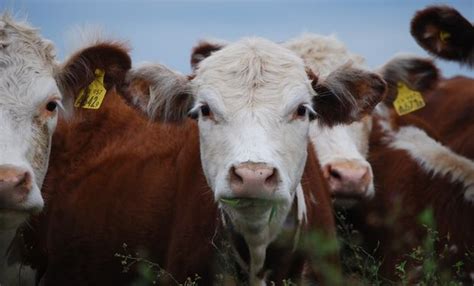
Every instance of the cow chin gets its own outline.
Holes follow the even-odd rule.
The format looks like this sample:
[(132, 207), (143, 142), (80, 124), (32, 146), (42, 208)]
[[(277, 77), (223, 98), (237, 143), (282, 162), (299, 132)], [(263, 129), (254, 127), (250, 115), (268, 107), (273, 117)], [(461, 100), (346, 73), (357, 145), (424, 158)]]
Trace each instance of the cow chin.
[[(239, 233), (250, 235), (256, 235), (269, 227), (282, 225), (290, 210), (294, 197), (293, 192), (285, 188), (285, 190), (281, 189), (277, 190), (271, 197), (248, 197), (220, 196), (217, 198), (220, 209), (224, 212), (224, 215)], [(225, 193), (231, 193), (230, 189), (228, 192), (222, 192)]]
[(35, 184), (33, 184), (32, 189), (29, 194), (25, 201), (20, 204), (6, 208), (0, 208), (0, 231), (7, 230), (12, 230), (17, 228), (27, 220), (30, 215), (34, 214), (38, 214), (43, 208), (44, 204), (39, 187)]

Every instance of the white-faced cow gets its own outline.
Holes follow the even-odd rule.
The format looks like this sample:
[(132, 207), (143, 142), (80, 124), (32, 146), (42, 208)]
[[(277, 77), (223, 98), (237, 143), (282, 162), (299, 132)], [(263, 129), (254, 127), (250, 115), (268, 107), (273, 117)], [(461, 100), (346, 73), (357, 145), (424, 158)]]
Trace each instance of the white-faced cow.
[[(369, 141), (369, 136), (372, 126), (371, 116), (367, 116), (348, 125), (338, 125), (330, 127), (319, 124), (316, 120), (310, 127), (310, 137), (322, 166), (324, 175), (328, 183), (336, 204), (346, 206), (353, 203), (353, 199), (369, 198), (374, 195), (373, 174), (372, 169), (367, 160)], [(325, 36), (313, 34), (305, 34), (299, 37), (286, 41), (283, 45), (296, 53), (304, 60), (305, 64), (313, 70), (318, 71), (318, 77), (323, 80), (333, 71), (342, 67), (353, 67), (364, 69), (364, 58), (349, 52), (343, 43), (333, 36)]]
[(23, 278), (19, 278), (19, 271), (13, 253), (7, 263), (7, 251), (19, 226), (24, 223), (31, 213), (37, 213), (42, 210), (44, 203), (40, 191), (47, 169), (50, 150), (51, 137), (56, 125), (58, 109), (61, 99), (61, 95), (54, 79), (55, 64), (54, 59), (54, 49), (51, 43), (40, 36), (37, 30), (22, 22), (16, 21), (6, 13), (0, 16), (0, 170), (0, 285), (14, 285), (18, 283), (26, 283), (25, 279), (29, 277), (27, 269), (23, 269)]
[[(377, 194), (374, 201), (362, 205), (349, 214), (351, 222), (355, 222), (371, 247), (369, 253), (378, 247), (378, 252), (383, 260), (382, 270), (385, 275), (393, 275), (395, 265), (414, 247), (422, 241), (413, 238), (422, 233), (421, 226), (412, 218), (428, 207), (433, 206), (441, 239), (437, 251), (441, 251), (447, 235), (452, 239), (447, 243), (456, 247), (457, 253), (448, 257), (443, 265), (447, 265), (462, 261), (470, 272), (473, 266), (461, 255), (474, 247), (472, 236), (457, 228), (455, 221), (464, 221), (463, 225), (469, 224), (472, 211), (471, 203), (474, 190), (474, 164), (472, 158), (471, 128), (473, 119), (471, 115), (473, 106), (472, 96), (473, 84), (471, 79), (460, 77), (440, 81), (437, 69), (429, 60), (405, 57), (398, 57), (387, 63), (380, 71), (388, 85), (389, 91), (385, 100), (377, 109), (375, 122), (376, 130), (372, 132), (372, 122), (374, 118), (367, 117), (364, 129), (359, 130), (345, 126), (338, 126), (347, 135), (344, 142), (333, 140), (337, 136), (319, 136), (314, 141), (317, 152), (332, 146), (334, 154), (341, 154), (340, 150), (348, 150), (344, 155), (350, 158), (356, 154), (365, 160), (368, 154), (374, 169)], [(399, 93), (398, 85), (401, 81), (414, 92), (419, 92), (423, 96), (427, 106), (410, 115), (399, 116), (394, 112), (393, 103)], [(308, 62), (324, 65), (332, 60), (317, 54), (319, 47), (327, 46), (326, 39), (320, 36), (306, 36), (292, 41), (294, 49)], [(339, 48), (333, 53), (334, 57), (344, 51)], [(396, 215), (399, 209), (406, 210), (402, 215)], [(341, 55), (332, 61), (336, 66)], [(350, 61), (350, 55), (346, 50), (345, 56)], [(338, 129), (332, 128), (327, 132), (334, 132)], [(357, 221), (362, 216), (363, 223)], [(323, 134), (324, 128), (317, 133)], [(369, 145), (369, 134), (372, 138)], [(387, 221), (387, 216), (393, 220)]]
[[(270, 243), (277, 237), (290, 210), (303, 172), (307, 154), (308, 135), (311, 118), (318, 118), (321, 124), (332, 125), (354, 121), (369, 111), (382, 97), (385, 90), (384, 83), (377, 75), (352, 68), (341, 68), (328, 75), (321, 84), (312, 83), (302, 59), (283, 46), (258, 38), (249, 38), (228, 45), (212, 53), (198, 64), (193, 77), (187, 85), (191, 93), (174, 97), (162, 91), (160, 86), (150, 93), (136, 94), (129, 100), (155, 119), (181, 119), (188, 113), (198, 120), (200, 139), (201, 159), (205, 176), (214, 194), (215, 199), (230, 224), (243, 238), (248, 247), (250, 258), (250, 284), (258, 284), (263, 282), (259, 275), (265, 263), (266, 251)], [(159, 68), (154, 76), (147, 81), (176, 82), (180, 89), (185, 89), (182, 77), (160, 78)]]

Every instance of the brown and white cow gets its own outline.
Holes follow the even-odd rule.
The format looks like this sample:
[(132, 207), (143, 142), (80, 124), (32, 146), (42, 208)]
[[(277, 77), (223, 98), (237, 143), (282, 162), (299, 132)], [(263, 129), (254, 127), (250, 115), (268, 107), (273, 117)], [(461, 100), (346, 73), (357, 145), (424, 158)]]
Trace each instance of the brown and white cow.
[[(350, 214), (349, 220), (356, 224), (372, 247), (370, 253), (377, 247), (383, 261), (383, 273), (393, 275), (396, 263), (414, 247), (422, 241), (412, 237), (421, 237), (424, 229), (412, 218), (432, 204), (435, 212), (435, 221), (439, 226), (440, 236), (444, 238), (451, 232), (451, 242), (459, 252), (455, 255), (451, 256), (446, 264), (467, 260), (461, 254), (473, 247), (473, 238), (456, 227), (456, 219), (469, 223), (474, 182), (474, 164), (472, 160), (472, 134), (473, 118), (471, 114), (474, 107), (472, 99), (473, 79), (459, 77), (440, 81), (437, 69), (429, 60), (404, 57), (398, 57), (386, 64), (381, 70), (382, 75), (389, 85), (389, 92), (384, 103), (377, 108), (375, 121), (376, 129), (372, 134), (371, 145), (368, 141), (371, 131), (373, 118), (366, 118), (365, 128), (357, 130), (355, 124), (330, 128), (322, 128), (317, 132), (321, 135), (341, 133), (346, 135), (343, 141), (334, 140), (338, 136), (319, 136), (314, 141), (316, 150), (333, 149), (332, 154), (342, 154), (350, 159), (356, 153), (364, 161), (368, 154), (375, 173), (375, 182), (378, 193), (373, 202), (364, 202)], [(336, 66), (344, 57), (350, 61), (351, 55), (340, 45), (332, 44), (335, 48), (332, 54), (337, 57), (326, 59), (332, 53), (318, 54), (319, 50), (326, 48), (333, 39), (312, 34), (289, 41), (294, 50), (308, 62), (314, 65), (325, 65), (329, 62)], [(413, 90), (421, 92), (426, 102), (427, 106), (411, 115), (400, 116), (395, 114), (392, 105), (397, 95), (397, 82), (403, 82)], [(358, 151), (357, 146), (364, 146), (364, 150), (370, 149), (370, 153)], [(394, 221), (400, 209), (407, 210)], [(454, 206), (445, 210), (442, 205)], [(357, 58), (348, 64), (358, 63)], [(466, 265), (466, 269), (472, 269), (472, 266)], [(389, 223), (383, 218), (391, 218)], [(361, 216), (363, 222), (357, 221)], [(381, 131), (380, 122), (384, 128)]]
[[(204, 173), (216, 201), (231, 225), (243, 238), (248, 248), (250, 260), (249, 271), (251, 285), (263, 283), (260, 272), (265, 263), (266, 251), (271, 242), (276, 239), (292, 206), (306, 160), (310, 118), (317, 117), (320, 123), (331, 126), (340, 123), (349, 123), (370, 111), (383, 96), (385, 89), (384, 82), (375, 74), (352, 68), (341, 68), (328, 75), (322, 83), (311, 82), (302, 59), (282, 46), (260, 38), (249, 38), (228, 45), (212, 53), (198, 64), (192, 79), (184, 86), (183, 77), (156, 78), (155, 74), (159, 75), (161, 67), (145, 67), (136, 73), (149, 75), (147, 82), (175, 81), (178, 89), (191, 92), (171, 96), (159, 86), (153, 85), (142, 94), (137, 92), (130, 101), (156, 120), (181, 119), (188, 113), (198, 121), (201, 157)], [(131, 81), (135, 78), (132, 72)]]
[[(24, 277), (19, 278), (19, 266), (15, 260), (15, 253), (10, 253), (8, 248), (19, 226), (24, 223), (30, 214), (40, 212), (44, 204), (40, 191), (47, 169), (50, 150), (51, 137), (56, 125), (59, 105), (62, 98), (54, 78), (55, 73), (54, 50), (52, 43), (42, 38), (36, 29), (23, 22), (14, 20), (9, 14), (1, 14), (0, 19), (0, 179), (0, 285), (15, 285), (19, 283), (27, 283), (32, 273), (25, 267), (22, 272)], [(11, 254), (10, 261), (6, 259)]]
[[(411, 70), (426, 71), (425, 76), (415, 80), (422, 86), (431, 86), (434, 79), (437, 83), (433, 89), (420, 93), (426, 101), (426, 106), (410, 115), (399, 116), (392, 110), (386, 108), (386, 114), (376, 120), (371, 136), (369, 157), (375, 176), (376, 194), (371, 202), (362, 202), (350, 215), (350, 220), (362, 234), (371, 251), (377, 249), (377, 255), (382, 261), (381, 270), (383, 275), (395, 278), (395, 266), (407, 259), (407, 255), (416, 247), (422, 244), (426, 231), (415, 218), (427, 208), (433, 210), (438, 239), (435, 244), (435, 257), (440, 258), (439, 271), (450, 270), (451, 266), (459, 262), (463, 263), (464, 278), (474, 271), (472, 259), (464, 255), (474, 248), (474, 236), (462, 226), (471, 225), (474, 211), (473, 201), (474, 169), (472, 136), (474, 120), (470, 114), (474, 104), (474, 80), (461, 77), (436, 80), (435, 71), (428, 63), (420, 65), (421, 61), (399, 58), (388, 63), (381, 71), (389, 86), (388, 100), (394, 99), (396, 94), (395, 83), (413, 78)], [(415, 275), (418, 265), (412, 261), (406, 265), (411, 275)], [(446, 244), (450, 250), (446, 254)], [(412, 90), (421, 90), (412, 86)]]
[(474, 28), (473, 24), (463, 17), (458, 11), (451, 7), (447, 6), (430, 6), (422, 10), (418, 11), (412, 20), (411, 25), (411, 33), (419, 45), (433, 55), (447, 60), (458, 61), (462, 64), (467, 65), (472, 68), (474, 67)]
[[(280, 234), (289, 228), (294, 237), (306, 209), (307, 224), (305, 230), (318, 230), (327, 237), (334, 237), (335, 231), (329, 196), (314, 154), (307, 151), (309, 122), (315, 111), (323, 124), (352, 121), (372, 109), (385, 92), (385, 84), (377, 75), (354, 69), (337, 70), (321, 83), (309, 78), (302, 60), (287, 49), (263, 39), (246, 39), (230, 45), (202, 61), (191, 80), (160, 65), (146, 66), (129, 71), (125, 85), (122, 78), (129, 68), (129, 58), (121, 46), (103, 44), (78, 52), (63, 67), (69, 76), (60, 79), (66, 95), (76, 95), (94, 79), (93, 70), (104, 69), (108, 92), (100, 110), (80, 110), (72, 121), (61, 123), (54, 138), (53, 154), (45, 192), (48, 198), (48, 208), (35, 225), (40, 234), (35, 250), (43, 255), (43, 259), (30, 255), (32, 263), (44, 273), (42, 282), (46, 285), (113, 283), (127, 284), (135, 277), (132, 273), (125, 278), (118, 274), (121, 265), (112, 256), (123, 244), (148, 250), (151, 259), (181, 280), (194, 274), (200, 275), (204, 284), (213, 282), (213, 257), (217, 251), (215, 238), (229, 233), (234, 252), (231, 261), (239, 266), (241, 275), (253, 285), (273, 280), (279, 284), (285, 277), (299, 282), (304, 266), (312, 273), (319, 265), (304, 264), (307, 255), (293, 251), (293, 238), (288, 244)], [(118, 96), (124, 96), (156, 121), (172, 121), (176, 124), (150, 124), (137, 115)], [(186, 119), (188, 113), (197, 118), (198, 124)], [(215, 230), (224, 227), (225, 232)], [(72, 283), (70, 277), (78, 277)], [(100, 63), (109, 58), (107, 64)]]

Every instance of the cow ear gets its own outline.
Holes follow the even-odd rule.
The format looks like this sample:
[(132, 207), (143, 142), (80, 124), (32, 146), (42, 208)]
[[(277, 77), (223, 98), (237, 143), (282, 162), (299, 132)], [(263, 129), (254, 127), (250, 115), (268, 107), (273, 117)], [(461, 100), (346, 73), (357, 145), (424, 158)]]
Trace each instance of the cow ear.
[(432, 54), (441, 58), (448, 60), (453, 60), (462, 62), (474, 67), (474, 26), (467, 20), (456, 10), (447, 6), (432, 6), (417, 12), (411, 22), (411, 33), (420, 46)]
[(438, 69), (435, 65), (432, 60), (425, 58), (401, 56), (398, 56), (386, 63), (379, 71), (383, 78), (387, 83), (388, 91), (384, 101), (389, 104), (393, 103), (398, 93), (398, 83), (401, 82), (408, 86), (411, 89), (422, 93), (430, 91), (436, 87), (440, 78), (440, 73)]
[(128, 53), (128, 49), (124, 44), (111, 42), (105, 42), (92, 45), (81, 50), (69, 57), (62, 66), (56, 77), (57, 81), (68, 107), (72, 108), (72, 104), (82, 89), (86, 88), (92, 82), (96, 79), (98, 70), (102, 71), (104, 76), (103, 80), (105, 89), (109, 90), (115, 87), (120, 87), (124, 82), (126, 73), (131, 67), (131, 60)]
[(374, 73), (346, 66), (342, 66), (328, 75), (322, 83), (318, 83), (313, 79), (313, 89), (316, 91), (317, 95), (313, 97), (313, 107), (317, 115), (316, 117), (321, 125), (332, 126), (338, 124), (347, 124), (360, 119), (365, 115), (371, 113), (373, 109), (384, 97), (386, 90), (386, 83), (380, 76)]
[(227, 43), (225, 41), (217, 40), (202, 40), (195, 46), (194, 46), (192, 50), (190, 63), (191, 63), (192, 70), (195, 71), (202, 60), (210, 56), (212, 53), (217, 51), (221, 49), (226, 46)]
[(124, 97), (127, 102), (152, 120), (164, 122), (179, 122), (187, 118), (189, 110), (193, 107), (193, 98), (189, 81), (189, 78), (171, 70), (160, 64), (150, 64), (132, 70), (127, 74), (126, 81), (120, 94)]

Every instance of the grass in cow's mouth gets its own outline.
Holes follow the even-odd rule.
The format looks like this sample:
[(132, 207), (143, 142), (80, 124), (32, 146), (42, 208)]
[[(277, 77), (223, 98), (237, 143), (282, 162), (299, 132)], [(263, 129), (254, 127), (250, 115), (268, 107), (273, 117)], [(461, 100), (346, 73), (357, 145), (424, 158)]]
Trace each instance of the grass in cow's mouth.
[(271, 209), (269, 219), (269, 223), (272, 223), (271, 222), (275, 216), (277, 209), (277, 202), (273, 200), (254, 198), (221, 198), (219, 201), (222, 203), (231, 207), (238, 208), (242, 208), (253, 207), (259, 205), (270, 205), (271, 203)]

